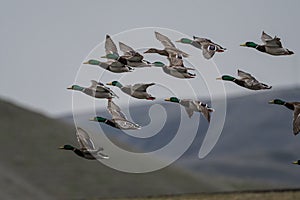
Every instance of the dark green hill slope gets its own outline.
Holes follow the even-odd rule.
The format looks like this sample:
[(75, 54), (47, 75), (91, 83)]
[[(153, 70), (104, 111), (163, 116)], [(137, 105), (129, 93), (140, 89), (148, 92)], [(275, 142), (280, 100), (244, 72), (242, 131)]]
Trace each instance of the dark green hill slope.
[(119, 172), (111, 169), (103, 165), (99, 162), (86, 160), (76, 156), (71, 152), (62, 151), (58, 149), (59, 146), (66, 143), (77, 144), (74, 132), (74, 127), (61, 122), (30, 111), (4, 101), (0, 101), (0, 108), (1, 146), (0, 155), (1, 159), (0, 166), (0, 199), (74, 199), (102, 197), (136, 196), (147, 195), (170, 194), (205, 191), (211, 191), (215, 190), (215, 186), (204, 181), (200, 181), (185, 173), (177, 169), (169, 167), (163, 170), (157, 172), (146, 174), (128, 174)]

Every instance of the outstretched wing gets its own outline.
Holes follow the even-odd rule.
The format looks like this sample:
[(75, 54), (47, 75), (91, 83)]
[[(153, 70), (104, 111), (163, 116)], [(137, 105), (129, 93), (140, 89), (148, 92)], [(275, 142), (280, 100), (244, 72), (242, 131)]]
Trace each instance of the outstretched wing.
[(132, 86), (132, 90), (135, 91), (146, 92), (146, 89), (151, 86), (156, 84), (154, 83), (150, 83), (148, 84), (135, 84)]
[(187, 70), (196, 70), (192, 68), (190, 68), (179, 66), (171, 66), (171, 69), (175, 69), (177, 71), (181, 73), (187, 73)]
[(249, 87), (247, 88), (255, 90), (266, 89), (271, 89), (272, 87), (260, 82), (254, 78), (251, 74), (244, 72), (240, 70), (238, 70), (238, 76), (242, 77), (241, 78), (240, 80), (244, 81), (246, 87)]
[(280, 38), (276, 37), (276, 35), (273, 39), (270, 35), (266, 34), (263, 30), (262, 34), (261, 39), (265, 45), (266, 47), (275, 48), (282, 48), (282, 45), (280, 41)]
[(198, 42), (203, 43), (213, 43), (210, 39), (198, 37), (197, 36), (193, 36), (193, 39)]
[(282, 45), (280, 41), (280, 38), (275, 37), (275, 38), (271, 40), (266, 42), (265, 46), (271, 48), (282, 48)]
[(202, 45), (206, 43), (209, 44), (209, 43), (213, 43), (210, 39), (197, 37), (195, 36), (193, 36), (194, 41), (196, 41)]
[(126, 119), (126, 117), (122, 111), (121, 110), (119, 106), (114, 103), (110, 98), (108, 101), (108, 103), (107, 108), (109, 113), (112, 115), (112, 119)]
[(155, 36), (157, 39), (158, 40), (162, 43), (165, 48), (165, 49), (170, 55), (168, 56), (178, 55), (182, 55), (183, 57), (187, 57), (190, 55), (186, 53), (176, 48), (176, 47), (167, 36), (160, 34), (162, 33), (156, 32), (155, 31)]
[(94, 80), (91, 80), (91, 86), (88, 88), (92, 89), (96, 89), (98, 84), (98, 82)]
[(272, 40), (273, 39), (270, 35), (266, 34), (263, 30), (261, 37), (262, 42), (265, 43), (268, 41)]
[(155, 35), (156, 39), (160, 41), (163, 45), (165, 48), (171, 48), (169, 47), (173, 48), (177, 48), (175, 46), (168, 37), (160, 33), (155, 31)]
[(95, 150), (95, 147), (93, 142), (90, 138), (87, 132), (85, 132), (82, 128), (78, 127), (77, 126), (76, 136), (79, 143), (81, 149), (84, 150)]
[(293, 131), (296, 136), (300, 131), (300, 103), (297, 103), (297, 105), (295, 105), (294, 115), (293, 122)]
[(119, 96), (109, 88), (104, 85), (103, 83), (99, 82), (97, 83), (100, 85), (97, 86), (96, 91), (102, 91), (110, 93), (112, 96), (119, 98)]
[(189, 118), (191, 118), (194, 112), (193, 110), (187, 107), (185, 107), (185, 109), (187, 113)]
[(254, 77), (250, 74), (238, 69), (238, 76), (242, 78), (242, 80), (246, 80), (246, 79), (258, 82), (255, 78), (256, 77)]
[(239, 76), (242, 78), (239, 80), (244, 81), (244, 86), (248, 88), (253, 90), (270, 89), (272, 88), (272, 86), (268, 86), (267, 84), (262, 83), (255, 79), (256, 78), (251, 75), (251, 74), (241, 71), (243, 70), (238, 70), (238, 76)]
[(106, 35), (105, 48), (106, 55), (109, 54), (114, 54), (119, 55), (118, 52), (117, 48), (115, 44), (109, 35)]
[(141, 127), (137, 124), (134, 123), (127, 120), (125, 115), (121, 110), (119, 106), (115, 104), (111, 99), (110, 101), (109, 99), (107, 108), (109, 112), (112, 116), (112, 120), (122, 129), (127, 130), (131, 130), (140, 129)]
[(118, 95), (115, 94), (110, 88), (106, 87), (103, 83), (95, 81), (96, 80), (91, 80), (91, 86), (89, 88), (96, 91), (97, 92), (106, 92), (111, 94), (111, 95), (116, 97), (119, 98)]
[(139, 129), (142, 127), (139, 125), (129, 121), (126, 119), (114, 119), (114, 122), (118, 124), (118, 128), (119, 127), (124, 130), (134, 130)]
[(121, 42), (119, 42), (119, 47), (122, 52), (126, 54), (125, 55), (129, 53), (130, 56), (130, 52), (135, 52), (135, 50), (127, 45)]
[(139, 53), (132, 48), (125, 44), (121, 42), (119, 42), (119, 44), (120, 50), (124, 53), (124, 57), (129, 61), (134, 62), (140, 62), (142, 61), (144, 57)]

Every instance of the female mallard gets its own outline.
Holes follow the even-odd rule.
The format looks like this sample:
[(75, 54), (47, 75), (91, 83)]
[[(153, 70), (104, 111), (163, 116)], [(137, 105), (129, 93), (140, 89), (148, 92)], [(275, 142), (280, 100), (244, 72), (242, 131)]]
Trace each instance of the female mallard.
[(294, 111), (293, 122), (293, 131), (294, 135), (297, 135), (300, 131), (300, 102), (286, 102), (282, 100), (278, 99), (275, 99), (269, 102), (271, 104), (283, 105), (289, 109)]
[(244, 44), (239, 45), (242, 46), (254, 48), (259, 51), (272, 55), (276, 56), (285, 55), (290, 55), (294, 54), (294, 52), (287, 49), (288, 48), (283, 48), (279, 38), (275, 36), (274, 39), (263, 31), (261, 37), (262, 42), (264, 43), (263, 45), (259, 45), (253, 42), (247, 42)]
[(210, 121), (210, 112), (213, 112), (214, 110), (212, 108), (208, 107), (208, 105), (199, 101), (194, 100), (190, 99), (179, 99), (176, 97), (172, 97), (165, 99), (165, 101), (169, 101), (171, 102), (178, 103), (183, 106), (184, 106), (187, 113), (189, 117), (190, 118), (191, 118), (194, 112), (201, 112), (208, 121), (209, 123)]
[(140, 83), (132, 85), (129, 85), (123, 86), (120, 82), (116, 81), (112, 81), (114, 82), (107, 83), (107, 85), (111, 85), (115, 86), (119, 88), (125, 93), (135, 98), (142, 99), (150, 100), (154, 100), (156, 98), (152, 96), (145, 90), (150, 86), (155, 85), (155, 83), (144, 84)]
[(91, 86), (87, 88), (79, 86), (80, 85), (73, 85), (67, 89), (80, 91), (90, 96), (97, 98), (105, 98), (109, 99), (114, 97), (118, 97), (111, 89), (105, 86), (101, 83), (94, 80), (91, 80)]
[(194, 78), (196, 75), (189, 72), (187, 71), (190, 70), (195, 70), (192, 68), (187, 68), (183, 66), (177, 65), (179, 66), (174, 65), (170, 65), (168, 66), (161, 62), (155, 62), (151, 64), (156, 67), (162, 67), (162, 68), (165, 73), (170, 75), (174, 77), (185, 79), (190, 78)]
[(125, 44), (121, 42), (119, 42), (119, 44), (120, 50), (125, 54), (121, 56), (115, 53), (111, 54), (108, 54), (105, 56), (102, 57), (105, 58), (116, 60), (128, 66), (135, 67), (151, 67), (151, 63), (145, 60), (143, 56), (132, 48)]
[(238, 70), (238, 76), (242, 78), (238, 79), (234, 77), (228, 75), (224, 75), (221, 77), (216, 79), (218, 80), (231, 81), (235, 83), (240, 86), (244, 87), (251, 90), (255, 90), (270, 89), (273, 87), (271, 86), (269, 86), (256, 80), (251, 74), (241, 71), (243, 70)]
[(151, 48), (144, 52), (145, 53), (157, 53), (163, 56), (171, 57), (174, 56), (180, 55), (184, 57), (188, 57), (188, 54), (182, 51), (177, 48), (176, 47), (167, 36), (160, 34), (162, 33), (156, 32), (155, 31), (155, 36), (157, 40), (158, 40), (162, 43), (165, 48), (162, 50), (157, 49), (153, 48)]
[(87, 132), (86, 132), (82, 129), (78, 127), (76, 133), (76, 135), (80, 148), (73, 147), (73, 146), (68, 144), (61, 147), (59, 148), (62, 149), (67, 150), (71, 150), (77, 155), (86, 159), (92, 160), (99, 159), (109, 159), (109, 156), (108, 156), (100, 152), (103, 151), (103, 148), (101, 147), (97, 149), (96, 149), (94, 144)]
[(134, 123), (127, 120), (126, 117), (119, 107), (110, 99), (109, 98), (107, 108), (109, 112), (112, 116), (112, 118), (111, 120), (101, 117), (97, 117), (99, 116), (90, 119), (91, 121), (95, 121), (104, 123), (111, 126), (115, 128), (127, 130), (134, 130), (142, 128), (137, 124)]
[(213, 57), (216, 51), (217, 52), (223, 52), (227, 49), (213, 42), (209, 39), (193, 36), (193, 40), (187, 38), (183, 38), (175, 42), (179, 42), (185, 44), (189, 44), (193, 46), (202, 50), (202, 55), (203, 53), (204, 58), (209, 59)]

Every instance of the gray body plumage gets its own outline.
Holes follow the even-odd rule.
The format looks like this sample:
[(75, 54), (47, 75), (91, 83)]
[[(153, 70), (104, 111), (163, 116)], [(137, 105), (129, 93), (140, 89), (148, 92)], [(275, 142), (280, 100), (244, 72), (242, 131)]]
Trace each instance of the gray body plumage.
[(180, 105), (184, 106), (187, 113), (190, 118), (191, 118), (194, 112), (201, 112), (206, 119), (210, 122), (210, 113), (211, 111), (212, 113), (213, 109), (208, 107), (208, 105), (196, 100), (186, 99), (181, 99), (179, 103)]
[(169, 62), (169, 66), (163, 66), (163, 71), (168, 74), (175, 77), (184, 79), (187, 78), (194, 78), (195, 76), (196, 75), (189, 72), (187, 71), (190, 70), (195, 70), (192, 68), (188, 68), (184, 66), (182, 57), (178, 56), (168, 57)]
[(125, 115), (121, 110), (119, 106), (115, 104), (112, 100), (109, 100), (108, 103), (107, 109), (111, 115), (112, 117), (111, 121), (115, 124), (117, 128), (125, 130), (134, 130), (142, 128), (139, 125), (132, 122), (128, 121)]
[(129, 46), (121, 42), (119, 42), (119, 45), (120, 49), (124, 54), (125, 55), (121, 56), (127, 60), (127, 65), (133, 67), (151, 67), (151, 63), (147, 62), (149, 61), (144, 60), (144, 57), (139, 53)]
[(280, 43), (280, 38), (276, 37), (276, 35), (273, 39), (270, 35), (266, 34), (263, 30), (261, 37), (261, 39), (264, 44), (263, 46), (265, 47), (265, 52), (269, 54), (277, 56), (280, 55), (289, 55), (294, 53), (285, 48), (283, 48), (281, 41)]
[(260, 90), (267, 89), (271, 89), (272, 87), (260, 82), (257, 80), (252, 75), (241, 70), (238, 70), (238, 76), (240, 77), (242, 77), (238, 80), (243, 82), (243, 85), (240, 86), (242, 86), (249, 89), (254, 90)]
[(101, 62), (101, 60), (99, 66), (104, 69), (115, 73), (132, 72), (132, 68), (131, 68), (126, 65), (125, 65), (118, 61), (114, 60), (109, 60), (106, 62)]
[(168, 37), (158, 32), (155, 32), (155, 36), (157, 40), (161, 42), (164, 47), (164, 50), (162, 51), (166, 51), (166, 56), (171, 57), (175, 56), (180, 55), (184, 57), (188, 57), (190, 55), (178, 49)]
[(180, 66), (165, 66), (167, 65), (163, 66), (162, 68), (165, 73), (177, 78), (185, 79), (188, 78), (194, 78), (195, 76), (195, 74), (192, 74), (187, 71), (190, 70), (195, 70), (193, 69)]
[[(76, 133), (76, 135), (80, 148), (76, 150), (82, 151), (81, 152), (84, 158), (89, 159), (107, 159), (110, 157), (100, 152), (103, 151), (103, 148), (101, 147), (97, 149), (96, 149), (94, 144), (87, 132), (86, 132), (82, 129), (78, 127)], [(74, 151), (75, 153), (77, 152), (75, 151)]]
[(92, 83), (90, 87), (86, 88), (83, 89), (82, 92), (90, 96), (97, 98), (111, 98), (118, 97), (111, 89), (105, 86), (101, 83), (94, 80), (91, 80), (91, 84)]
[(130, 85), (126, 85), (121, 87), (120, 89), (125, 93), (133, 97), (140, 99), (144, 99), (155, 98), (148, 93), (147, 93), (146, 89), (151, 86), (154, 85), (155, 85), (155, 83), (151, 83), (147, 84), (137, 83), (139, 84)]

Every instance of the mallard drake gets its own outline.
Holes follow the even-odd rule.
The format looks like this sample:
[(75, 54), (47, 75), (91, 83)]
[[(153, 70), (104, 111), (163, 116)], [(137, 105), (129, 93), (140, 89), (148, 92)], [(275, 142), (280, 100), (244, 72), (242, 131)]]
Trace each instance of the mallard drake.
[(271, 104), (283, 105), (289, 109), (294, 111), (293, 122), (293, 131), (294, 135), (297, 135), (300, 131), (300, 102), (286, 102), (282, 100), (278, 99), (274, 99), (274, 100), (268, 102)]
[(103, 83), (95, 81), (96, 80), (91, 80), (91, 86), (87, 88), (79, 86), (80, 85), (73, 85), (67, 89), (80, 91), (90, 96), (97, 98), (105, 98), (109, 99), (115, 97), (119, 98), (118, 97), (110, 88), (106, 87)]
[(119, 88), (125, 93), (135, 98), (142, 99), (150, 100), (154, 100), (156, 98), (147, 93), (146, 89), (150, 86), (155, 85), (155, 83), (144, 84), (140, 83), (132, 85), (127, 85), (123, 86), (120, 82), (116, 81), (112, 81), (112, 82), (106, 84), (109, 85), (115, 86)]
[(242, 46), (254, 48), (259, 51), (272, 55), (276, 56), (285, 55), (290, 55), (294, 54), (294, 52), (287, 49), (288, 48), (283, 48), (279, 38), (275, 36), (274, 38), (267, 34), (263, 31), (261, 37), (262, 42), (264, 43), (263, 45), (259, 45), (253, 42), (246, 42), (246, 43), (239, 45)]
[(101, 58), (106, 58), (116, 60), (128, 66), (135, 67), (151, 67), (151, 63), (145, 60), (143, 56), (132, 48), (125, 44), (121, 42), (119, 42), (119, 44), (120, 50), (125, 54), (121, 56), (115, 53), (109, 54), (106, 55)]
[(204, 58), (209, 59), (213, 57), (216, 51), (217, 52), (223, 52), (227, 49), (211, 41), (210, 39), (193, 36), (193, 40), (186, 38), (182, 38), (179, 40), (175, 42), (177, 42), (185, 44), (189, 44), (193, 46), (202, 50), (202, 55), (203, 53)]
[(112, 116), (112, 118), (111, 120), (101, 117), (97, 116), (93, 118), (89, 119), (92, 121), (95, 121), (104, 123), (111, 126), (115, 128), (127, 130), (134, 130), (142, 128), (137, 124), (134, 123), (127, 120), (126, 117), (119, 107), (110, 99), (109, 98), (107, 109)]
[(99, 159), (109, 159), (109, 156), (106, 155), (100, 152), (104, 150), (102, 147), (96, 149), (94, 144), (90, 137), (89, 137), (88, 133), (83, 130), (83, 129), (78, 127), (76, 133), (76, 135), (80, 148), (73, 147), (73, 146), (68, 144), (66, 145), (61, 146), (59, 149), (67, 150), (71, 150), (77, 155), (86, 159), (92, 160)]
[(208, 105), (199, 101), (190, 99), (179, 99), (176, 97), (169, 97), (171, 98), (166, 98), (165, 101), (169, 101), (171, 102), (178, 103), (183, 106), (184, 106), (187, 113), (189, 117), (190, 118), (191, 118), (194, 112), (201, 112), (208, 121), (209, 123), (210, 121), (210, 113), (214, 111), (212, 108), (208, 107)]
[(151, 64), (156, 67), (162, 67), (162, 68), (165, 73), (170, 75), (174, 77), (187, 79), (188, 78), (194, 78), (196, 75), (189, 72), (187, 71), (190, 70), (195, 70), (192, 68), (188, 68), (183, 66), (177, 65), (179, 66), (174, 65), (170, 65), (168, 66), (161, 62), (158, 61)]
[(273, 87), (271, 86), (269, 86), (256, 80), (252, 75), (241, 70), (238, 70), (238, 76), (242, 78), (238, 79), (234, 77), (228, 75), (224, 75), (221, 77), (216, 79), (218, 80), (231, 81), (235, 83), (240, 86), (244, 87), (251, 90), (255, 90), (270, 89)]
[(177, 48), (176, 47), (171, 41), (168, 37), (158, 32), (155, 32), (155, 36), (157, 40), (161, 42), (165, 48), (162, 50), (157, 49), (153, 48), (151, 48), (144, 52), (145, 53), (157, 53), (163, 56), (167, 56), (168, 57), (180, 55), (184, 57), (188, 57), (189, 55), (186, 53), (182, 51)]

